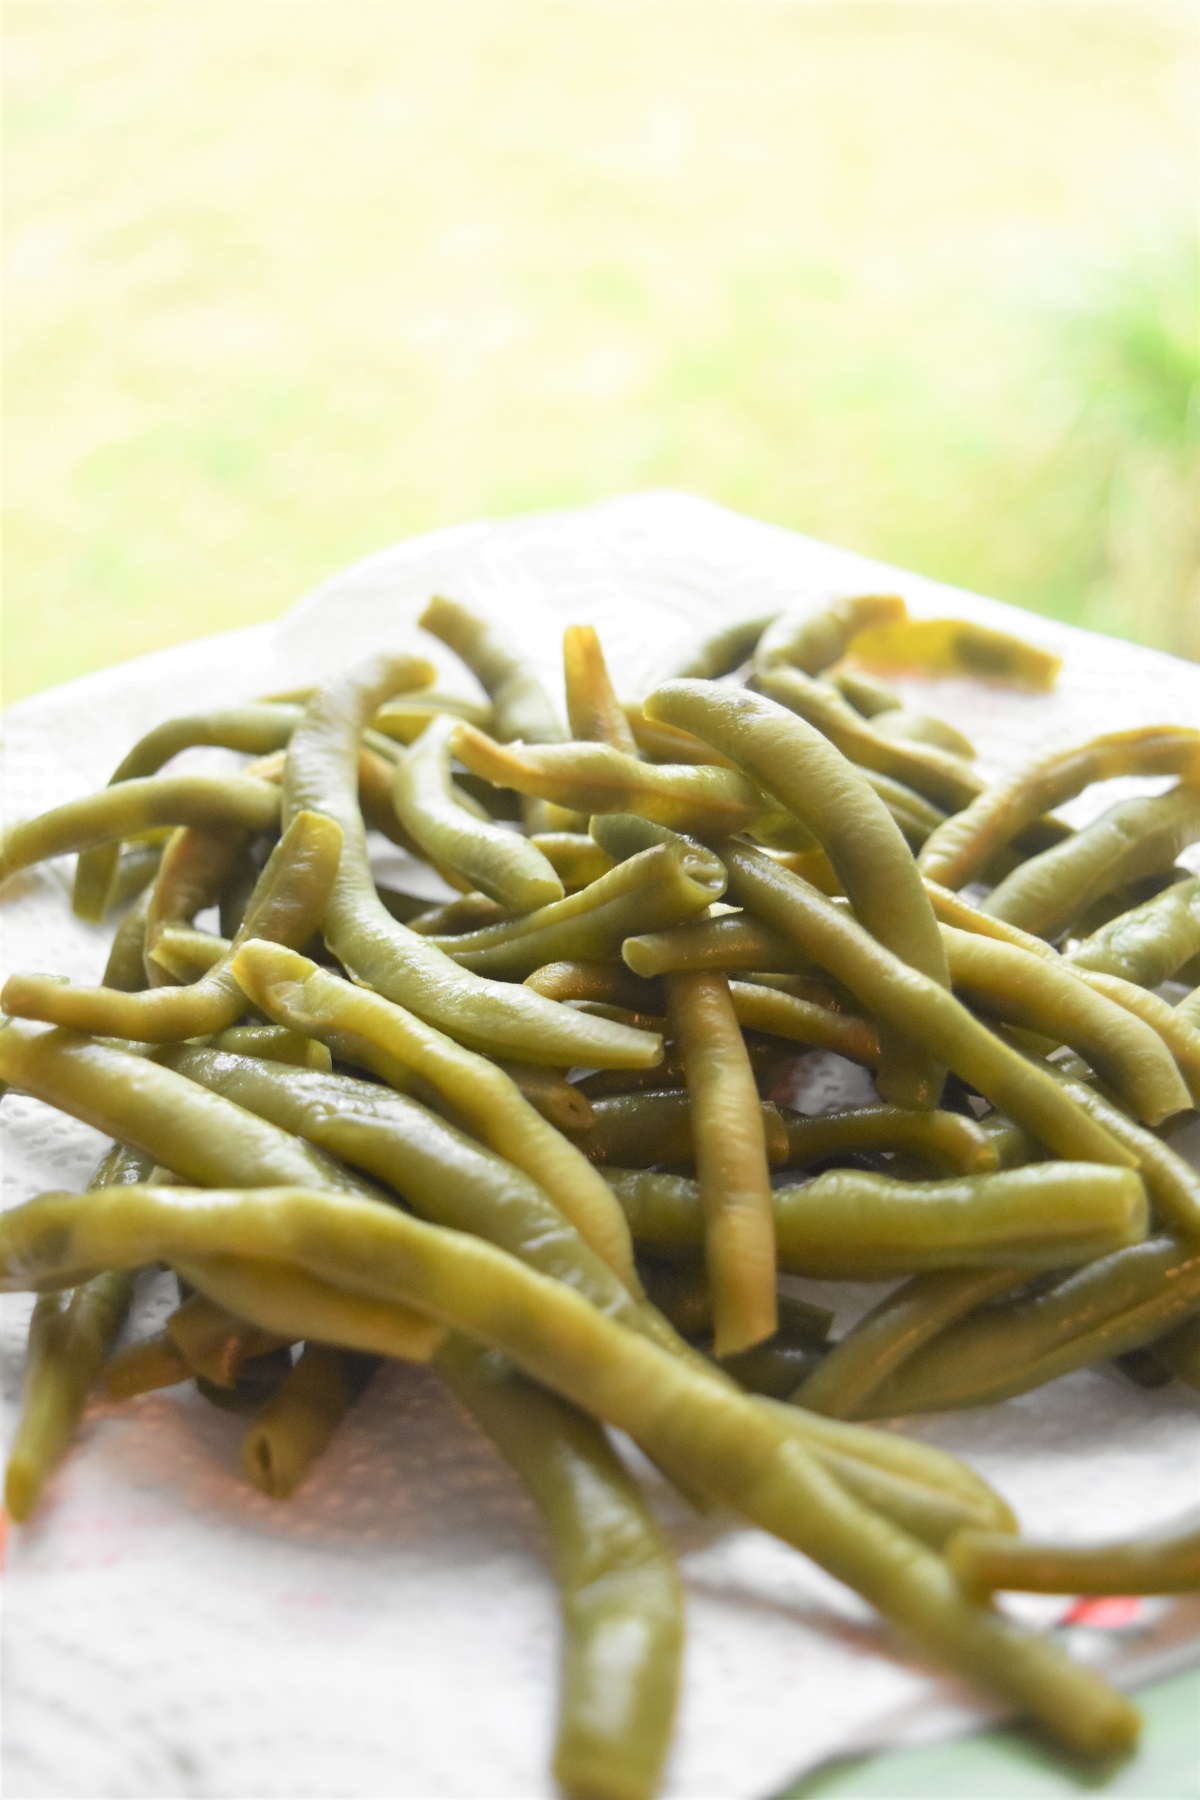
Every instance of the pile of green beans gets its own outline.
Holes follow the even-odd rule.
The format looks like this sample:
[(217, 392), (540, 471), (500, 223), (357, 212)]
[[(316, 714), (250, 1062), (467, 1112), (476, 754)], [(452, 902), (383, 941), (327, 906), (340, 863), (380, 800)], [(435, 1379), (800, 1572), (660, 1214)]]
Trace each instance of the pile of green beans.
[[(1177, 726), (1113, 733), (1045, 756), (989, 786), (960, 732), (905, 705), (869, 668), (902, 666), (1045, 688), (1057, 664), (1032, 645), (955, 620), (911, 620), (901, 597), (868, 593), (750, 617), (677, 654), (648, 693), (619, 696), (594, 629), (573, 624), (564, 637), (565, 718), (500, 625), (438, 596), (420, 619), (483, 692), (441, 694), (416, 650), (380, 654), (316, 687), (163, 722), (133, 746), (99, 791), (9, 828), (0, 844), (0, 878), (74, 852), (78, 915), (119, 920), (99, 984), (14, 972), (0, 993), (0, 1083), (90, 1124), (114, 1141), (86, 1196), (48, 1192), (0, 1216), (0, 1289), (35, 1291), (22, 1416), (10, 1447), (5, 1504), (15, 1521), (56, 1500), (54, 1475), (97, 1394), (113, 1405), (186, 1382), (242, 1418), (246, 1478), (278, 1500), (302, 1485), (383, 1360), (428, 1363), (511, 1468), (538, 1510), (560, 1591), (564, 1643), (554, 1773), (566, 1796), (651, 1800), (670, 1746), (684, 1647), (684, 1596), (671, 1545), (609, 1429), (626, 1433), (689, 1501), (727, 1506), (851, 1584), (926, 1655), (1033, 1719), (1072, 1755), (1106, 1758), (1134, 1741), (1138, 1714), (1098, 1676), (994, 1610), (999, 1588), (1170, 1593), (1200, 1582), (1200, 1536), (1184, 1528), (1098, 1547), (1025, 1541), (1006, 1502), (960, 1459), (866, 1422), (1002, 1400), (1101, 1361), (1137, 1354), (1156, 1379), (1200, 1386), (1200, 1175), (1170, 1148), (1168, 1132), (1200, 1102), (1200, 993), (1181, 994), (1200, 957), (1200, 881), (1173, 861), (1200, 832), (1200, 731)], [(797, 1058), (831, 1055), (870, 1071), (880, 1102), (808, 1117), (782, 1105)], [(1072, 832), (1052, 811), (1093, 783), (1121, 774), (1167, 775), (1174, 785)], [(804, 1281), (896, 1283), (851, 1330), (802, 1295)], [(155, 1336), (131, 1328), (141, 1270), (173, 1269), (181, 1301)], [(208, 745), (256, 759), (236, 774), (173, 774), (172, 758)], [(416, 865), (412, 886), (377, 883), (369, 833), (382, 832)], [(431, 870), (454, 897), (427, 901)]]

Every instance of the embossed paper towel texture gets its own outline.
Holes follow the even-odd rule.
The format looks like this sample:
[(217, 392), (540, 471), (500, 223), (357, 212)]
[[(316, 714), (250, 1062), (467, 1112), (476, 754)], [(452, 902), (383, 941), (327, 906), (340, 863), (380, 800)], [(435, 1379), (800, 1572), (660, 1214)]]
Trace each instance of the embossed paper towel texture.
[[(533, 1516), (503, 1467), (429, 1373), (392, 1367), (379, 1378), (299, 1495), (279, 1506), (247, 1488), (236, 1467), (240, 1424), (180, 1390), (115, 1408), (97, 1407), (35, 1522), (10, 1536), (4, 1600), (4, 1789), (10, 1796), (548, 1796), (557, 1648), (556, 1610)], [(331, 583), (281, 622), (148, 658), (19, 705), (9, 716), (5, 816), (27, 814), (98, 785), (138, 733), (176, 711), (295, 685), (405, 636), (429, 593), (440, 589), (501, 615), (556, 688), (563, 625), (595, 622), (620, 686), (633, 690), (671, 642), (735, 614), (834, 590), (897, 589), (923, 614), (954, 612), (1027, 632), (1066, 657), (1058, 693), (1034, 698), (958, 682), (913, 684), (929, 705), (967, 728), (988, 768), (1007, 767), (1050, 739), (1166, 719), (1200, 723), (1200, 669), (1023, 615), (679, 496), (647, 494), (576, 513), (449, 531), (379, 555)], [(970, 1723), (971, 1697), (910, 1659), (857, 1597), (775, 1542), (724, 1519), (698, 1520), (654, 1487), (688, 1577), (689, 1640), (677, 1742), (665, 1785), (671, 1796), (764, 1796), (829, 1754)], [(1145, 1394), (1105, 1371), (1081, 1373), (998, 1408), (921, 1424), (921, 1435), (969, 1455), (1038, 1530), (1103, 1533), (1165, 1518), (1195, 1502), (1200, 1485), (1200, 1407), (1178, 1385)], [(69, 916), (66, 862), (14, 883), (0, 910), (5, 965), (97, 978), (108, 939)], [(96, 1134), (17, 1096), (2, 1107), (6, 1205), (49, 1185), (82, 1185), (102, 1146)], [(1198, 1654), (1200, 1614), (1192, 1603), (1156, 1602), (1126, 1634), (1075, 1634), (1082, 1648), (1112, 1660), (1128, 1680)], [(28, 1301), (4, 1301), (5, 1403), (12, 1418)], [(829, 1287), (844, 1319), (863, 1306), (866, 1290)], [(142, 1302), (141, 1326), (171, 1303), (165, 1280)], [(838, 1098), (827, 1070), (804, 1096), (813, 1109)], [(433, 652), (463, 692), (468, 680), (438, 646)]]

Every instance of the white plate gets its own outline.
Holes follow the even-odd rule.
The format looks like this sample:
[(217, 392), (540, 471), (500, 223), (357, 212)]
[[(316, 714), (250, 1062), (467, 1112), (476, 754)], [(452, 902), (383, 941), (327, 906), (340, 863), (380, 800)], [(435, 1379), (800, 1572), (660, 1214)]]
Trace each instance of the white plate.
[[(548, 1796), (557, 1637), (554, 1601), (531, 1512), (502, 1466), (428, 1374), (394, 1367), (379, 1378), (298, 1496), (279, 1506), (247, 1488), (237, 1470), (240, 1424), (180, 1390), (90, 1412), (82, 1440), (31, 1526), (10, 1534), (5, 1592), (4, 1775), (8, 1795)], [(680, 496), (647, 494), (572, 513), (458, 528), (388, 550), (335, 578), (281, 621), (141, 659), (23, 702), (9, 712), (5, 816), (27, 814), (99, 785), (138, 734), (170, 714), (317, 679), (379, 645), (404, 639), (430, 592), (442, 590), (502, 616), (557, 691), (562, 626), (575, 620), (597, 624), (619, 685), (633, 689), (670, 642), (737, 614), (832, 590), (900, 590), (918, 614), (956, 613), (1019, 631), (1065, 656), (1058, 692), (1038, 698), (953, 680), (912, 684), (931, 708), (965, 727), (990, 768), (1007, 766), (1050, 739), (1163, 720), (1200, 722), (1200, 668), (1029, 616)], [(969, 1726), (970, 1698), (908, 1659), (855, 1596), (761, 1533), (687, 1517), (658, 1489), (689, 1583), (689, 1647), (677, 1743), (664, 1791), (686, 1797), (765, 1795), (831, 1754)], [(1105, 1371), (1086, 1371), (996, 1409), (928, 1422), (921, 1434), (969, 1455), (1039, 1530), (1107, 1533), (1169, 1516), (1194, 1503), (1200, 1471), (1200, 1408), (1179, 1386), (1144, 1394)], [(4, 965), (97, 978), (109, 936), (72, 919), (67, 862), (17, 881), (3, 899)], [(82, 1184), (100, 1149), (96, 1134), (17, 1096), (2, 1106), (6, 1205), (48, 1186)], [(1148, 1603), (1126, 1632), (1090, 1635), (1089, 1644), (1130, 1681), (1200, 1657), (1200, 1602)], [(4, 1302), (6, 1404), (15, 1404), (27, 1300)]]

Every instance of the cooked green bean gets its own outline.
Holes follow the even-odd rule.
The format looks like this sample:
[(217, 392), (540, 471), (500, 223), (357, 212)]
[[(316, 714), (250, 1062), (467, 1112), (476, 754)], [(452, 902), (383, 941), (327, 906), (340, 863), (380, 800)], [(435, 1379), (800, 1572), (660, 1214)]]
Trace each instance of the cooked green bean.
[(0, 995), (0, 1006), (11, 1015), (64, 1025), (82, 1031), (151, 1042), (176, 1041), (220, 1032), (234, 1025), (245, 1010), (245, 998), (230, 970), (231, 960), (240, 944), (250, 938), (268, 938), (299, 948), (307, 944), (321, 922), (337, 871), (342, 841), (340, 829), (332, 819), (312, 811), (296, 813), (260, 876), (244, 922), (227, 954), (197, 982), (185, 987), (161, 986), (135, 995), (101, 988), (76, 988), (43, 976), (11, 975)]
[(1191, 1238), (1200, 1238), (1200, 1173), (1153, 1133), (1129, 1118), (1120, 1108), (1104, 1099), (1083, 1081), (1050, 1063), (1041, 1066), (1069, 1097), (1135, 1158), (1151, 1199), (1155, 1214), (1163, 1226)]
[(117, 1210), (104, 1197), (46, 1194), (0, 1218), (0, 1285), (67, 1279), (74, 1270), (162, 1259), (182, 1264), (197, 1256), (272, 1256), (285, 1241), (299, 1266), (375, 1298), (413, 1304), (512, 1359), (519, 1369), (689, 1472), (702, 1490), (802, 1551), (858, 1591), (927, 1651), (1039, 1719), (1062, 1742), (1082, 1753), (1101, 1754), (1125, 1745), (1137, 1734), (1138, 1713), (1093, 1670), (1072, 1664), (1052, 1643), (965, 1601), (940, 1558), (857, 1500), (811, 1456), (769, 1403), (743, 1395), (602, 1315), (585, 1300), (476, 1239), (442, 1230), (375, 1203), (294, 1189), (222, 1193), (130, 1187)]
[(432, 719), (447, 716), (473, 723), (483, 729), (489, 729), (492, 723), (492, 708), (489, 702), (483, 702), (452, 694), (425, 689), (412, 699), (395, 699), (381, 707), (372, 722), (373, 731), (406, 745), (414, 743)]
[(689, 1103), (689, 1119), (704, 1228), (705, 1264), (713, 1297), (715, 1353), (722, 1358), (744, 1351), (774, 1335), (778, 1327), (774, 1223), (764, 1114), (724, 974), (693, 972), (666, 977), (670, 1031), (682, 1059)]
[(926, 878), (924, 884), (936, 917), (940, 923), (986, 938), (1017, 946), (1045, 961), (1058, 961), (1059, 953), (1042, 939), (1017, 927), (984, 912), (955, 891)]
[(214, 1050), (277, 1062), (289, 1066), (328, 1072), (332, 1070), (332, 1055), (324, 1044), (304, 1033), (277, 1026), (263, 1025), (248, 1025), (228, 1028), (206, 1039), (207, 1044)]
[(852, 640), (851, 653), (869, 663), (898, 668), (917, 668), (931, 675), (950, 676), (965, 675), (1009, 682), (1040, 692), (1052, 690), (1063, 659), (1012, 634), (959, 618), (929, 619), (909, 618), (866, 627)]
[(1193, 1317), (1183, 1321), (1150, 1345), (1151, 1352), (1162, 1367), (1191, 1387), (1200, 1388), (1200, 1319)]
[(391, 795), (399, 821), (435, 864), (451, 868), (474, 887), (514, 912), (527, 913), (563, 897), (563, 885), (550, 864), (529, 840), (497, 824), (482, 820), (466, 807), (451, 778), (450, 742), (460, 722), (449, 717), (432, 720), (414, 744), (396, 762)]
[(788, 971), (809, 966), (808, 959), (797, 952), (790, 939), (744, 910), (698, 920), (655, 933), (640, 933), (625, 939), (621, 954), (628, 967), (644, 979), (690, 969), (713, 969), (755, 971), (773, 970)]
[(1162, 796), (1121, 801), (1069, 839), (1024, 862), (991, 891), (982, 905), (987, 912), (1051, 940), (1062, 934), (1093, 900), (1133, 879), (1169, 868), (1182, 848), (1200, 837), (1200, 786), (1181, 783)]
[(316, 1343), (308, 1343), (291, 1371), (248, 1430), (242, 1444), (241, 1463), (251, 1482), (272, 1498), (284, 1498), (291, 1494), (329, 1443), (339, 1424), (360, 1396), (378, 1364), (374, 1358)]
[[(121, 1328), (131, 1300), (134, 1275), (130, 1269), (99, 1272), (73, 1290), (39, 1294), (30, 1320), (22, 1410), (11, 1440), (5, 1476), (4, 1505), (10, 1518), (19, 1522), (31, 1516), (45, 1484), (69, 1448), (85, 1406), (88, 1392)], [(92, 1177), (88, 1192), (143, 1181), (152, 1169), (150, 1159), (113, 1144)]]
[(210, 970), (229, 953), (232, 939), (203, 931), (191, 926), (164, 927), (157, 935), (152, 958), (176, 982), (181, 984), (193, 982)]
[(637, 757), (638, 748), (627, 718), (613, 690), (598, 635), (592, 626), (571, 625), (564, 632), (563, 657), (568, 720), (572, 738), (604, 742), (622, 752)]
[(904, 708), (882, 714), (873, 724), (875, 731), (882, 737), (929, 745), (967, 761), (973, 760), (977, 753), (971, 741), (949, 723), (934, 716)]
[(948, 991), (894, 956), (830, 901), (752, 848), (731, 842), (721, 850), (736, 898), (789, 936), (799, 953), (820, 963), (880, 1021), (892, 1022), (948, 1065), (1016, 1123), (1026, 1128), (1064, 1158), (1128, 1165), (1133, 1159), (1068, 1096), (1062, 1093), (1049, 1075), (993, 1035)]
[(879, 1417), (996, 1403), (1083, 1367), (1153, 1341), (1200, 1306), (1200, 1254), (1170, 1237), (1155, 1237), (1099, 1257), (1066, 1276), (1047, 1293), (981, 1308), (932, 1340), (873, 1391), (858, 1416)]
[(102, 986), (131, 994), (143, 990), (147, 984), (145, 965), (146, 926), (153, 889), (148, 887), (140, 894), (127, 911), (116, 930), (102, 976)]
[(852, 638), (873, 626), (885, 626), (907, 619), (907, 608), (901, 596), (888, 594), (864, 594), (834, 599), (820, 605), (781, 612), (765, 627), (752, 657), (756, 674), (780, 665), (796, 667), (814, 677), (844, 656)]
[(613, 1451), (601, 1427), (581, 1411), (516, 1373), (500, 1356), (482, 1353), (462, 1337), (451, 1337), (437, 1361), (457, 1396), (508, 1462), (536, 1506), (548, 1538), (560, 1596), (564, 1634), (562, 1678), (554, 1773), (565, 1795), (611, 1795), (620, 1800), (651, 1800), (670, 1741), (679, 1688), (684, 1638), (684, 1594), (671, 1550), (638, 1488)]
[[(720, 753), (691, 734), (659, 722), (654, 722), (645, 717), (642, 702), (624, 702), (623, 709), (641, 755), (651, 762), (673, 764), (709, 764), (728, 767), (732, 765)], [(664, 675), (662, 679), (674, 678)]]
[(592, 1000), (621, 1006), (637, 1012), (666, 1012), (666, 993), (662, 983), (646, 981), (633, 974), (623, 963), (590, 959), (565, 959), (543, 965), (526, 978), (526, 984), (549, 998), (565, 1001)]
[(412, 659), (380, 657), (330, 684), (313, 702), (290, 742), (284, 794), (285, 820), (304, 809), (325, 812), (343, 827), (342, 862), (323, 926), (327, 942), (342, 964), (383, 994), (472, 1046), (520, 1060), (562, 1067), (652, 1066), (662, 1052), (650, 1039), (605, 1020), (590, 1019), (519, 986), (501, 985), (468, 973), (432, 945), (393, 920), (375, 894), (355, 789), (359, 734), (380, 703), (412, 679)]
[[(741, 690), (676, 682), (658, 690), (646, 703), (648, 711), (712, 741), (815, 836), (828, 856), (860, 922), (887, 950), (937, 983), (949, 986), (949, 975), (938, 927), (905, 840), (884, 806), (856, 769), (817, 731), (770, 700)], [(904, 1105), (935, 1106), (944, 1073), (938, 1063), (916, 1050), (907, 1035), (884, 1022), (878, 1083), (882, 1097)]]
[(606, 812), (633, 813), (681, 832), (706, 838), (723, 836), (769, 814), (771, 805), (756, 787), (734, 769), (707, 764), (659, 764), (640, 761), (603, 743), (543, 744), (503, 744), (468, 726), (460, 726), (454, 734), (452, 750), (468, 769), (502, 786), (592, 815)]
[(777, 615), (775, 611), (741, 619), (720, 628), (672, 656), (664, 665), (657, 678), (657, 682), (685, 678), (715, 679), (733, 672), (751, 657), (764, 632)]
[(378, 994), (349, 983), (282, 947), (252, 939), (235, 954), (233, 972), (252, 1002), (278, 1022), (314, 1035), (403, 1088), (413, 1074), (434, 1089), (483, 1141), (540, 1184), (596, 1251), (625, 1279), (634, 1279), (629, 1232), (603, 1181), (567, 1139), (540, 1116), (502, 1069)]
[(248, 1186), (286, 1182), (362, 1195), (377, 1196), (378, 1190), (323, 1154), (157, 1063), (62, 1029), (9, 1021), (0, 1031), (0, 1079), (141, 1151), (186, 1180), (202, 1184), (233, 1180)]
[(915, 1152), (946, 1174), (987, 1174), (999, 1166), (998, 1150), (976, 1121), (961, 1114), (939, 1110), (921, 1113), (889, 1106), (865, 1106), (812, 1116), (790, 1112), (783, 1114), (789, 1145), (788, 1166), (809, 1164), (859, 1149), (904, 1149)]
[(129, 1345), (109, 1358), (101, 1373), (99, 1385), (101, 1393), (108, 1400), (119, 1401), (144, 1393), (178, 1385), (191, 1379), (193, 1372), (173, 1341), (163, 1332), (148, 1339)]
[[(138, 895), (155, 876), (169, 829), (164, 827), (133, 842), (126, 850), (111, 844), (79, 854), (71, 908), (80, 918), (93, 923), (101, 923), (111, 909)], [(89, 872), (85, 868), (95, 858), (99, 866)]]
[(642, 817), (638, 813), (595, 813), (589, 823), (589, 836), (616, 863), (628, 860), (644, 850), (662, 845), (700, 855), (711, 854), (697, 839)]
[[(1020, 1267), (1030, 1270), (1065, 1268), (1140, 1242), (1146, 1231), (1146, 1200), (1141, 1180), (1131, 1171), (1078, 1163), (1048, 1163), (943, 1181), (911, 1182), (849, 1169), (835, 1169), (802, 1184), (775, 1187), (772, 1195), (779, 1266), (787, 1272), (826, 1279), (873, 1280), (937, 1269)], [(607, 1173), (614, 1192), (624, 1208), (636, 1243), (654, 1253), (697, 1245), (702, 1239), (703, 1221), (698, 1184), (682, 1176), (614, 1168)]]
[(1154, 988), (1174, 976), (1190, 958), (1200, 952), (1200, 875), (1171, 885), (1141, 905), (1117, 916), (1067, 952), (1065, 959), (1075, 968), (1116, 976), (1145, 988)]
[(887, 737), (861, 716), (832, 688), (792, 667), (778, 666), (755, 678), (762, 692), (814, 726), (852, 762), (901, 782), (950, 813), (968, 805), (983, 788), (982, 778), (964, 761), (937, 748)]
[(862, 768), (863, 777), (888, 808), (910, 845), (920, 847), (947, 815), (944, 810), (904, 783), (870, 768)]
[(492, 701), (494, 732), (503, 741), (518, 739), (531, 743), (560, 743), (566, 735), (545, 692), (526, 661), (497, 627), (458, 603), (439, 595), (430, 600), (417, 623), (443, 642), (475, 673)]
[(422, 936), (452, 935), (477, 929), (482, 925), (495, 923), (511, 916), (506, 909), (486, 896), (478, 893), (466, 893), (453, 900), (431, 907), (428, 902), (422, 902), (422, 911), (405, 921), (413, 933)]
[(960, 888), (985, 866), (994, 853), (1016, 839), (1023, 830), (1094, 783), (1120, 776), (1177, 774), (1189, 777), (1200, 770), (1200, 731), (1180, 727), (1162, 726), (1134, 728), (1103, 735), (1085, 743), (1045, 754), (978, 794), (964, 810), (945, 822), (928, 840), (918, 859), (923, 874), (949, 888)]
[(924, 1344), (985, 1301), (991, 1300), (1027, 1280), (1027, 1269), (999, 1268), (937, 1270), (919, 1274), (886, 1296), (844, 1335), (791, 1396), (796, 1404), (834, 1417), (848, 1418), (857, 1413), (870, 1394)]
[(115, 840), (135, 837), (162, 825), (269, 832), (278, 822), (279, 789), (271, 784), (247, 775), (210, 776), (181, 775), (126, 782), (53, 809), (33, 819), (13, 824), (0, 841), (0, 881), (41, 861)]
[(583, 1129), (592, 1123), (593, 1109), (589, 1100), (578, 1087), (556, 1071), (539, 1066), (501, 1061), (499, 1065), (520, 1090), (525, 1099), (546, 1119), (565, 1132)]
[[(696, 1155), (693, 1109), (689, 1094), (682, 1089), (613, 1095), (593, 1101), (593, 1125), (572, 1135), (572, 1140), (594, 1163), (624, 1167), (648, 1167), (658, 1163), (692, 1163)], [(763, 1130), (770, 1163), (781, 1165), (787, 1158), (787, 1137), (779, 1111), (768, 1102), (760, 1102), (755, 1094), (754, 1104)]]
[(566, 892), (576, 892), (607, 872), (612, 866), (612, 860), (588, 834), (571, 832), (542, 832), (534, 834), (529, 841), (537, 848), (557, 874)]
[(902, 708), (904, 703), (899, 695), (883, 681), (850, 664), (843, 664), (826, 672), (826, 677), (850, 705), (865, 718), (872, 719), (884, 713)]
[(198, 914), (218, 902), (242, 862), (250, 839), (245, 832), (222, 834), (191, 828), (182, 828), (174, 832), (164, 848), (158, 873), (150, 887), (143, 952), (146, 985), (152, 988), (169, 983), (167, 971), (153, 960), (153, 950), (162, 931), (180, 925), (190, 925)]
[(521, 980), (548, 962), (563, 959), (617, 957), (629, 932), (641, 923), (652, 929), (673, 925), (702, 912), (724, 892), (726, 876), (720, 860), (708, 850), (661, 844), (619, 863), (588, 887), (533, 912), (470, 932), (431, 940), (461, 967), (476, 974)]
[(956, 990), (1005, 1021), (1075, 1048), (1141, 1119), (1154, 1126), (1191, 1104), (1190, 1093), (1165, 1043), (1154, 1028), (1081, 980), (1060, 961), (1056, 965), (1015, 946), (943, 925), (942, 930)]
[(1200, 1024), (1191, 1027), (1168, 1002), (1149, 990), (1119, 977), (1071, 965), (1075, 977), (1152, 1028), (1171, 1054), (1190, 1093), (1193, 1105), (1200, 1105)]
[(166, 1336), (179, 1352), (190, 1373), (200, 1375), (217, 1386), (231, 1388), (236, 1386), (244, 1362), (286, 1346), (291, 1340), (276, 1333), (263, 1331), (198, 1293), (191, 1293), (168, 1318), (164, 1328)]
[(870, 1021), (773, 987), (734, 980), (729, 983), (734, 1013), (740, 1025), (808, 1046), (828, 1050), (869, 1067), (877, 1067), (881, 1056), (878, 1030)]
[(1169, 1525), (1144, 1535), (1089, 1545), (1044, 1543), (968, 1529), (957, 1535), (947, 1546), (947, 1561), (966, 1593), (982, 1601), (998, 1590), (1074, 1594), (1156, 1594), (1186, 1592), (1200, 1587), (1200, 1530), (1191, 1516), (1182, 1527)]

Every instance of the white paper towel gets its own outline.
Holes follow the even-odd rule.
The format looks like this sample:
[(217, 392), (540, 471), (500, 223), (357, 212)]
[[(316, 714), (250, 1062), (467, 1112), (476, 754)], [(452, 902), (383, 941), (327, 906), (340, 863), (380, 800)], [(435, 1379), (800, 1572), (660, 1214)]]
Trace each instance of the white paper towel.
[[(506, 1471), (430, 1373), (392, 1366), (379, 1377), (299, 1494), (279, 1505), (248, 1489), (237, 1468), (241, 1424), (181, 1389), (90, 1412), (81, 1440), (32, 1524), (10, 1534), (4, 1601), (4, 1777), (9, 1796), (403, 1796), (471, 1800), (548, 1795), (557, 1649), (555, 1602), (532, 1513)], [(619, 687), (634, 690), (670, 642), (738, 614), (830, 590), (896, 589), (918, 614), (954, 613), (1022, 631), (1066, 658), (1057, 693), (1032, 697), (961, 681), (909, 682), (906, 689), (969, 732), (989, 770), (1010, 765), (1051, 740), (1160, 719), (1200, 723), (1200, 668), (1025, 615), (681, 496), (649, 493), (573, 513), (451, 530), (381, 553), (332, 581), (280, 622), (142, 659), (24, 702), (9, 712), (4, 816), (22, 816), (98, 786), (138, 734), (173, 713), (314, 681), (373, 648), (405, 639), (429, 593), (441, 590), (502, 616), (557, 691), (562, 627), (575, 621), (596, 623)], [(696, 1520), (650, 1478), (688, 1577), (689, 1640), (677, 1742), (665, 1785), (671, 1797), (766, 1796), (829, 1755), (965, 1727), (980, 1716), (969, 1695), (910, 1658), (860, 1600), (789, 1550), (724, 1518)], [(1040, 1532), (1104, 1534), (1169, 1518), (1200, 1496), (1200, 1403), (1178, 1384), (1147, 1394), (1103, 1370), (1082, 1372), (1008, 1404), (911, 1428), (971, 1458)], [(67, 863), (19, 877), (0, 904), (4, 966), (97, 979), (109, 937), (69, 914)], [(82, 1184), (103, 1145), (94, 1133), (16, 1095), (2, 1109), (6, 1206), (48, 1186)], [(1108, 1660), (1129, 1681), (1200, 1657), (1200, 1602), (1144, 1602), (1119, 1630), (1073, 1627), (1075, 1647)], [(5, 1406), (16, 1404), (27, 1300), (3, 1302)], [(165, 1281), (141, 1305), (140, 1330), (170, 1303)], [(446, 652), (425, 643), (461, 692), (471, 683)], [(825, 1074), (804, 1099), (814, 1109), (836, 1095)], [(1059, 1619), (1063, 1602), (1028, 1602), (1031, 1617)], [(1076, 817), (1109, 802), (1113, 789), (1080, 803)], [(827, 1286), (848, 1312), (863, 1294)]]

